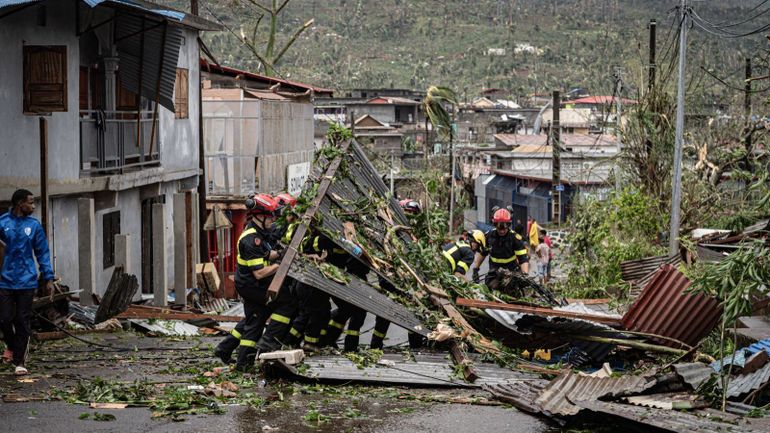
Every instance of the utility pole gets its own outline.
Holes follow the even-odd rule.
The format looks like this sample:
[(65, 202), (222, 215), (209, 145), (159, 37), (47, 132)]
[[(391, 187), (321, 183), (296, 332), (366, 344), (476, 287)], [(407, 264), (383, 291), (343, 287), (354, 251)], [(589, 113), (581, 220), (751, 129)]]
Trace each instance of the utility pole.
[(553, 91), (552, 98), (553, 121), (550, 128), (550, 132), (552, 151), (552, 221), (558, 225), (561, 223), (561, 193), (563, 188), (561, 184), (560, 160), (560, 91)]
[(618, 161), (622, 150), (621, 137), (621, 93), (622, 87), (621, 68), (617, 67), (615, 70), (616, 88), (615, 96), (616, 104), (616, 127), (615, 125), (617, 151), (615, 169), (615, 188), (618, 192), (621, 188), (620, 164)]
[(679, 10), (680, 24), (678, 78), (677, 101), (675, 129), (675, 146), (673, 170), (672, 189), (671, 215), (669, 239), (669, 256), (673, 257), (679, 253), (679, 239), (681, 191), (682, 163), (683, 134), (684, 126), (684, 104), (686, 52), (687, 36), (687, 0), (681, 0)]
[(655, 19), (651, 19), (649, 25), (649, 68), (648, 89), (648, 93), (652, 91), (654, 87), (656, 72), (656, 27), (657, 23)]

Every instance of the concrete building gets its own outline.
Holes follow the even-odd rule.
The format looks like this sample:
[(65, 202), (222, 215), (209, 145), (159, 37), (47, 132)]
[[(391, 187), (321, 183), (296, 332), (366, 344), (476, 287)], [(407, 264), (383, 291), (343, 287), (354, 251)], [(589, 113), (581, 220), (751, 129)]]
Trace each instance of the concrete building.
[(166, 289), (183, 290), (193, 285), (193, 266), (199, 256), (198, 245), (199, 122), (198, 33), (219, 27), (198, 17), (146, 2), (1, 0), (0, 4), (0, 44), (3, 48), (0, 117), (3, 136), (0, 146), (0, 198), (9, 199), (15, 188), (26, 188), (42, 198), (36, 214), (47, 228), (55, 272), (70, 289), (82, 289), (81, 302), (90, 304), (92, 295), (103, 295), (116, 264), (137, 276), (143, 293), (153, 293), (157, 304), (166, 304)]
[(236, 297), (232, 277), (236, 266), (237, 241), (245, 225), (246, 219), (244, 200), (252, 192), (278, 193), (287, 192), (297, 196), (309, 175), (316, 147), (314, 143), (314, 112), (313, 101), (316, 95), (328, 97), (332, 95), (331, 90), (275, 78), (214, 64), (201, 59), (203, 82), (203, 135), (205, 158), (206, 209), (209, 213), (217, 206), (233, 224), (229, 234), (218, 239), (215, 231), (208, 231), (208, 260), (215, 263), (224, 283), (225, 296)]

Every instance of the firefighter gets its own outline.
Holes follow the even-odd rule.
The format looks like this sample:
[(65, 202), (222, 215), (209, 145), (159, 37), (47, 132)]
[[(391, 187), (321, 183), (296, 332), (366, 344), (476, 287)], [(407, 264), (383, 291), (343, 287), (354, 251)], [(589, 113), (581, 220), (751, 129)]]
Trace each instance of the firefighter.
[[(512, 220), (511, 213), (506, 209), (499, 209), (494, 214), (492, 220), (495, 228), (485, 234), (487, 250), (482, 253), (484, 256), (489, 255), (489, 271), (484, 282), (488, 284), (495, 276), (497, 269), (504, 268), (513, 271), (520, 271), (526, 275), (529, 271), (528, 254), (521, 235), (511, 230), (511, 224)], [(478, 270), (477, 266), (474, 271)]]
[[(328, 294), (303, 283), (296, 281), (291, 285), (281, 291), (273, 303), (274, 309), (270, 317), (271, 321), (257, 345), (260, 352), (267, 352), (279, 349), (282, 345), (297, 346), (304, 333), (306, 349), (313, 350), (320, 340), (321, 331), (328, 320), (330, 307)], [(334, 250), (333, 243), (325, 236), (318, 234), (312, 234), (303, 240), (302, 250), (306, 253), (315, 254), (319, 260), (330, 257), (327, 251)], [(335, 256), (331, 256), (331, 262), (339, 266), (345, 263)], [(338, 249), (337, 254), (346, 253), (344, 250)]]
[[(384, 339), (386, 338), (387, 332), (390, 326), (390, 322), (377, 316), (370, 343), (370, 348), (375, 349), (383, 349), (384, 345)], [(411, 220), (421, 213), (421, 208), (418, 202), (411, 199), (404, 199), (399, 202), (400, 207)], [(414, 349), (419, 348), (422, 344), (422, 340), (420, 335), (415, 333), (408, 333), (410, 347)], [(396, 289), (390, 282), (379, 276), (379, 284), (381, 289), (388, 292), (397, 293)], [(416, 241), (413, 234), (412, 238)]]
[(267, 305), (267, 290), (279, 265), (270, 263), (279, 259), (279, 255), (270, 243), (271, 229), (279, 206), (276, 200), (268, 194), (257, 194), (247, 199), (245, 203), (249, 221), (238, 240), (237, 264), (234, 281), (236, 290), (243, 300), (245, 317), (238, 323), (233, 331), (215, 348), (215, 355), (226, 363), (230, 363), (233, 351), (238, 347), (238, 352), (236, 368), (241, 371), (253, 365), (257, 352), (256, 343), (262, 333), (271, 310)]
[(474, 261), (476, 252), (483, 248), (484, 243), (483, 236), (478, 235), (479, 230), (474, 230), (470, 235), (469, 244), (462, 240), (445, 244), (442, 248), (442, 254), (448, 262), (451, 273), (460, 278), (467, 280), (466, 275)]
[[(344, 332), (346, 335), (343, 349), (347, 352), (352, 352), (357, 351), (360, 337), (360, 330), (364, 323), (366, 316), (366, 311), (341, 299), (334, 298), (334, 302), (338, 308), (332, 311), (325, 334), (322, 340), (322, 345), (334, 346), (337, 340), (342, 333), (347, 321), (347, 328)], [(337, 248), (333, 248), (333, 255), (345, 253), (345, 260), (344, 269), (351, 274), (366, 282), (369, 269), (359, 258), (363, 252), (360, 247), (356, 245), (351, 241), (342, 239), (340, 243), (347, 243), (350, 247), (352, 254), (343, 249)]]

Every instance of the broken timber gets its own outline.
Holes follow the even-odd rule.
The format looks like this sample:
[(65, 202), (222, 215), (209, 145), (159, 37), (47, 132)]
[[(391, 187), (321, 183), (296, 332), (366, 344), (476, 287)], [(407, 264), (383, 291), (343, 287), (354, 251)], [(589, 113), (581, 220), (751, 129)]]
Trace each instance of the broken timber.
[(491, 309), (516, 312), (529, 314), (587, 320), (607, 325), (616, 328), (622, 328), (621, 321), (622, 320), (606, 316), (578, 313), (570, 311), (563, 311), (546, 308), (484, 301), (461, 298), (457, 298), (456, 302), (458, 306), (462, 306), (474, 308)]
[(171, 320), (179, 320), (186, 321), (191, 320), (210, 319), (219, 322), (239, 322), (244, 317), (236, 316), (230, 316), (203, 314), (184, 312), (179, 312), (165, 309), (143, 308), (139, 306), (130, 306), (127, 310), (115, 317), (125, 319), (148, 319)]
[(288, 274), (290, 267), (297, 255), (302, 241), (306, 236), (311, 220), (318, 210), (322, 201), (325, 196), (340, 165), (351, 143), (350, 140), (342, 144), (340, 148), (341, 152), (330, 163), (322, 180), (319, 185), (317, 193), (310, 205), (303, 216), (299, 225), (295, 232), (284, 256), (268, 289), (268, 297), (274, 299), (277, 295), (284, 281)]

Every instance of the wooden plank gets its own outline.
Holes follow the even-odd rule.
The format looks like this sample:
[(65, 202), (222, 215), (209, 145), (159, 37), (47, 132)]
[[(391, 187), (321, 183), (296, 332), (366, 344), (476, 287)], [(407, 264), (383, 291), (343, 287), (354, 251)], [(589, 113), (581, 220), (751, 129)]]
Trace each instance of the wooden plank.
[(450, 353), (455, 364), (462, 366), (464, 379), (470, 383), (474, 383), (479, 377), (478, 373), (459, 345), (456, 341), (450, 341)]
[(322, 201), (332, 182), (334, 176), (341, 163), (343, 157), (345, 156), (350, 145), (350, 140), (341, 145), (341, 153), (330, 164), (318, 188), (317, 193), (309, 207), (301, 218), (301, 222), (297, 228), (268, 289), (268, 298), (275, 299), (288, 273), (290, 267), (297, 255), (302, 241), (306, 234), (311, 220), (318, 210)]
[(617, 328), (622, 328), (621, 321), (622, 320), (601, 315), (585, 314), (567, 311), (554, 310), (549, 308), (535, 307), (520, 305), (500, 303), (461, 298), (457, 298), (456, 303), (458, 306), (462, 306), (474, 308), (503, 310), (542, 316), (559, 317), (575, 319), (587, 320), (608, 325)]
[(237, 322), (244, 318), (240, 316), (234, 316), (214, 315), (172, 311), (165, 309), (158, 309), (136, 308), (133, 306), (126, 311), (115, 317), (122, 319), (148, 319), (171, 320), (183, 320), (181, 321), (192, 320), (209, 319), (220, 322)]

